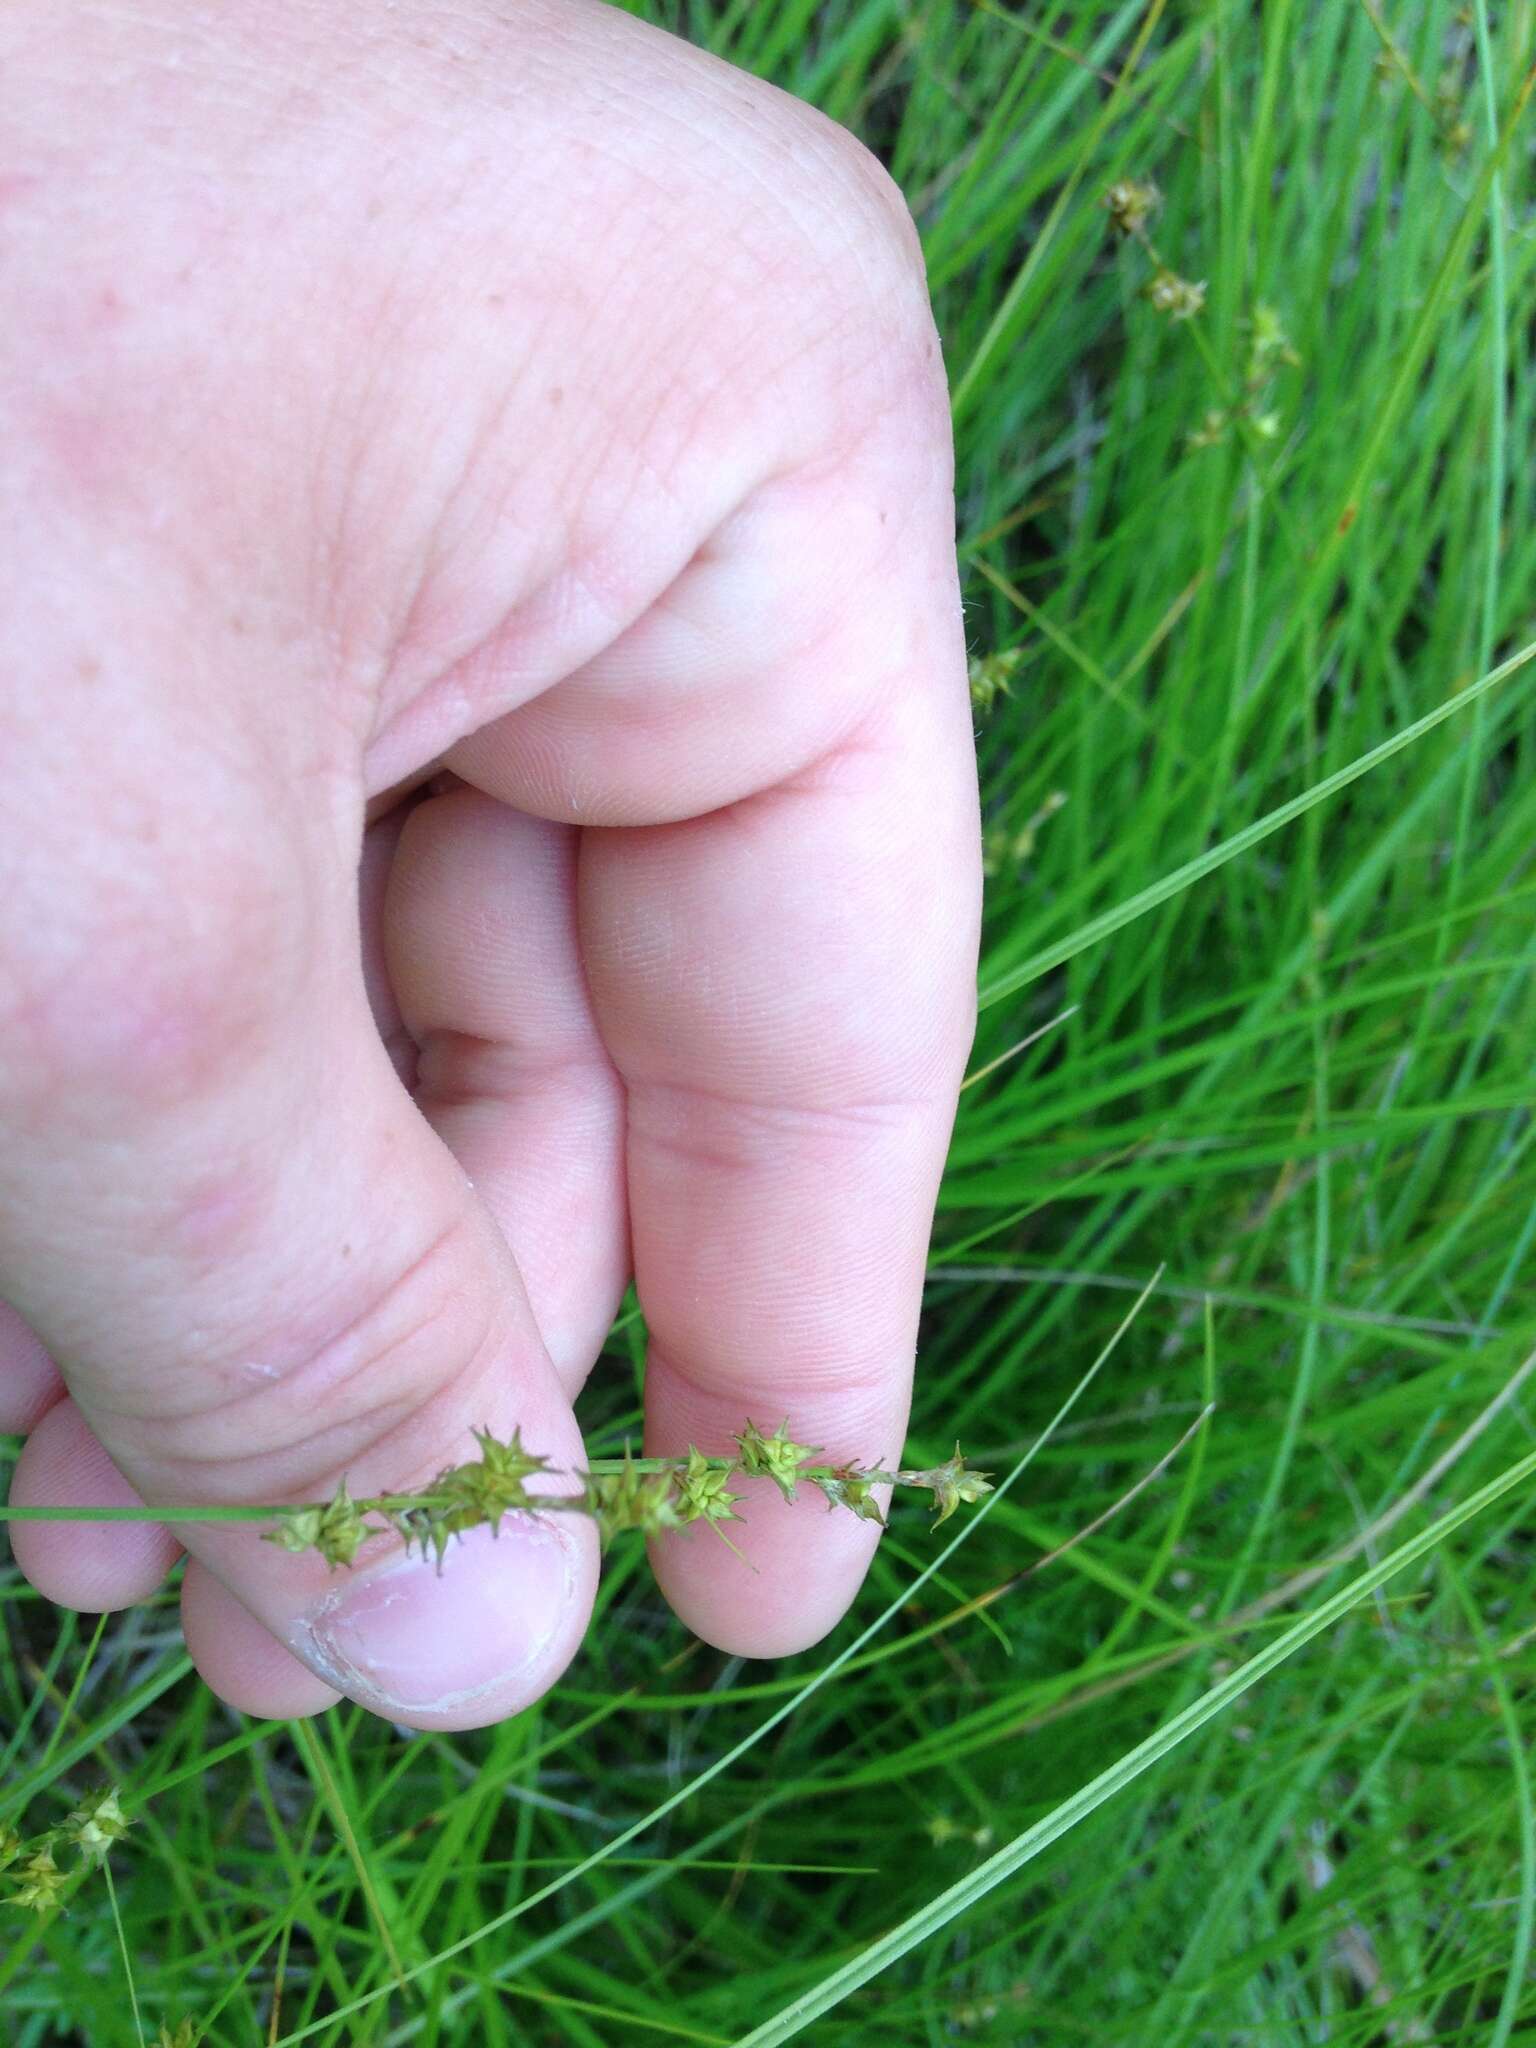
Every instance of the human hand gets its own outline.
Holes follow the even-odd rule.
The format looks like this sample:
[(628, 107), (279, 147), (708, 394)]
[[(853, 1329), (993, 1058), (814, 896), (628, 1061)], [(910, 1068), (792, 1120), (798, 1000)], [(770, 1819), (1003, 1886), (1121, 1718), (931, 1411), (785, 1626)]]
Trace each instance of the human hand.
[[(410, 1488), (466, 1454), (480, 1424), (579, 1468), (572, 1404), (633, 1271), (648, 1321), (647, 1449), (722, 1448), (749, 1417), (851, 1458), (896, 1458), (902, 1440), (928, 1230), (972, 1021), (979, 859), (943, 375), (910, 220), (874, 159), (819, 114), (594, 0), (457, 8), (76, 9), (62, 37), (52, 8), (26, 0), (1, 16), (0, 497), (6, 508), (0, 693), (0, 1427), (24, 1432), (16, 1503), (243, 1502)], [(434, 1568), (371, 1548), (349, 1574), (215, 1525), (16, 1524), (16, 1558), (47, 1598), (96, 1611), (147, 1597), (185, 1547), (184, 1633), (208, 1685), (249, 1713), (305, 1715), (344, 1693), (397, 1722), (448, 1729), (495, 1721), (543, 1692), (579, 1644), (597, 1575), (591, 1526), (566, 1513), (473, 1533)], [(752, 1481), (734, 1553), (699, 1525), (652, 1546), (660, 1586), (691, 1628), (727, 1650), (773, 1656), (813, 1643), (847, 1607), (878, 1532)]]

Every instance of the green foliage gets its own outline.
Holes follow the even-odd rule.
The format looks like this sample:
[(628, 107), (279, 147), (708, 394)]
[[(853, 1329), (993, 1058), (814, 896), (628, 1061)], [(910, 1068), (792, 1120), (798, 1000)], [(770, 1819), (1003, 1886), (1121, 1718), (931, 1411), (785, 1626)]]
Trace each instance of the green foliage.
[[(1515, 117), (1532, 13), (1409, 0), (1022, 7), (915, 0), (637, 0), (636, 8), (852, 122), (893, 164), (921, 224), (955, 398), (959, 524), (989, 855), (981, 1030), (941, 1199), (908, 1459), (934, 1476), (956, 1431), (999, 1476), (1037, 1439), (1159, 1263), (1166, 1275), (1026, 1474), (910, 1548), (898, 1517), (855, 1614), (823, 1645), (753, 1667), (695, 1646), (658, 1600), (638, 1543), (613, 1544), (590, 1645), (549, 1702), (483, 1735), (405, 1737), (347, 1710), (303, 1730), (241, 1722), (190, 1679), (167, 1596), (94, 1632), (0, 1577), (0, 1820), (13, 1862), (107, 1765), (136, 1821), (110, 1862), (146, 2036), (223, 2044), (731, 2042), (799, 2038), (840, 2048), (1428, 2042), (1498, 2048), (1531, 2032), (1533, 1546), (1528, 1479), (1412, 1550), (1529, 1449), (1532, 1415), (1514, 1375), (1535, 1346), (1536, 706), (1529, 670), (1468, 693), (1536, 631), (1529, 120)], [(70, 1912), (5, 1915), (0, 1997), (17, 2048), (136, 2044), (104, 1878), (70, 1869)], [(645, 1473), (622, 1466), (644, 1333), (631, 1311), (581, 1407), (614, 1527), (646, 1527)], [(1217, 1411), (1163, 1476), (1096, 1528), (1213, 1397)], [(1205, 293), (1178, 322), (1144, 296), (1160, 265)], [(1365, 1600), (1335, 1597), (1399, 1545), (1409, 1560)], [(1454, 698), (1455, 712), (1357, 776), (1348, 771)], [(1107, 196), (1128, 183), (1157, 194), (1128, 233)], [(1243, 1664), (1289, 1641), (1288, 1657), (1241, 1691)]]

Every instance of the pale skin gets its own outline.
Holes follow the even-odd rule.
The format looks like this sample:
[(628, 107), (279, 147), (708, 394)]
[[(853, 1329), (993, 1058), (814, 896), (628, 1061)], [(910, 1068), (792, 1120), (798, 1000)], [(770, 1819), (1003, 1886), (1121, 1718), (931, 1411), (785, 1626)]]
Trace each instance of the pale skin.
[[(256, 1502), (407, 1489), (469, 1454), (481, 1424), (579, 1467), (573, 1404), (631, 1275), (647, 1313), (646, 1449), (723, 1451), (748, 1417), (856, 1461), (895, 1460), (906, 1429), (925, 1247), (972, 1025), (980, 860), (943, 371), (911, 220), (885, 173), (851, 137), (795, 101), (592, 0), (72, 9), (25, 0), (0, 14), (0, 585), (0, 1428), (24, 1433), (16, 1503)], [(447, 1729), (492, 1723), (542, 1694), (579, 1648), (599, 1569), (591, 1525), (565, 1513), (456, 1546), (440, 1580), (375, 1545), (350, 1575), (258, 1542), (248, 1527), (18, 1523), (15, 1556), (47, 1599), (97, 1612), (149, 1596), (185, 1549), (183, 1628), (206, 1683), (249, 1713), (304, 1716), (345, 1694), (399, 1723)], [(771, 1657), (815, 1643), (853, 1600), (879, 1532), (753, 1481), (733, 1552), (701, 1526), (652, 1547), (659, 1586), (688, 1627), (728, 1651)]]

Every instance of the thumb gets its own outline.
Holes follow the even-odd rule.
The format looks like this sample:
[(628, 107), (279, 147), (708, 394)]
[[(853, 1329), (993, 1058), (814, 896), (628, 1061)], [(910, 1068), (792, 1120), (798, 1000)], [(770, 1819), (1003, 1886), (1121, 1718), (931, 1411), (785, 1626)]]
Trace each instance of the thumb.
[[(354, 1496), (414, 1490), (473, 1453), (472, 1429), (512, 1432), (566, 1474), (582, 1464), (578, 1431), (497, 1226), (400, 1084), (372, 1025), (359, 968), (355, 883), (346, 861), (316, 853), (313, 825), (233, 801), (159, 835), (192, 852), (111, 878), (59, 862), (46, 875), (57, 901), (0, 930), (0, 955), (13, 996), (0, 1038), (0, 1287), (49, 1347), (84, 1418), (134, 1490), (150, 1503), (234, 1503), (321, 1499), (344, 1477)], [(250, 1525), (173, 1524), (175, 1535), (273, 1637), (320, 1678), (373, 1711), (422, 1728), (465, 1728), (501, 1719), (544, 1692), (575, 1654), (597, 1578), (595, 1532), (581, 1515), (513, 1515), (454, 1544), (440, 1570), (382, 1537), (345, 1570), (263, 1543)], [(25, 1570), (68, 1528), (37, 1524), (17, 1548)], [(27, 1497), (26, 1451), (14, 1495)]]

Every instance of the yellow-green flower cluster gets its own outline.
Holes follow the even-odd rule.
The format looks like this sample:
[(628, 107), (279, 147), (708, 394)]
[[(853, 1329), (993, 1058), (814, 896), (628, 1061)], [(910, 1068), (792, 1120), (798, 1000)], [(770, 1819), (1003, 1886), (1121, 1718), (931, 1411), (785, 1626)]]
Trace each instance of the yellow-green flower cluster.
[(1026, 658), (1024, 649), (1018, 646), (981, 655), (972, 655), (968, 661), (968, 680), (972, 704), (977, 712), (984, 715), (992, 710), (999, 696), (1012, 696), (1011, 683)]
[(764, 1435), (750, 1420), (735, 1440), (739, 1446), (741, 1471), (748, 1476), (764, 1476), (772, 1479), (788, 1502), (794, 1500), (798, 1472), (817, 1452), (817, 1447), (799, 1444), (789, 1437), (787, 1421), (770, 1437)]
[(43, 1916), (61, 1906), (71, 1872), (58, 1862), (56, 1851), (67, 1848), (78, 1852), (79, 1867), (98, 1868), (104, 1864), (113, 1846), (124, 1838), (131, 1824), (123, 1813), (117, 1788), (103, 1788), (86, 1800), (55, 1827), (27, 1841), (12, 1827), (0, 1825), (0, 1872), (4, 1872), (8, 1888), (3, 1902)]
[(264, 1538), (295, 1554), (315, 1550), (330, 1566), (351, 1565), (367, 1537), (374, 1532), (366, 1522), (363, 1513), (350, 1498), (344, 1479), (329, 1502), (295, 1509), (286, 1514), (277, 1528)]
[(818, 1464), (819, 1450), (792, 1438), (786, 1422), (770, 1435), (749, 1420), (735, 1438), (735, 1455), (710, 1456), (691, 1444), (684, 1459), (636, 1458), (630, 1453), (576, 1475), (577, 1491), (529, 1490), (535, 1476), (560, 1477), (547, 1459), (528, 1450), (517, 1431), (504, 1441), (485, 1428), (474, 1432), (480, 1456), (442, 1472), (422, 1494), (353, 1499), (343, 1481), (329, 1501), (276, 1509), (277, 1525), (265, 1538), (292, 1553), (316, 1552), (332, 1567), (350, 1566), (368, 1540), (389, 1533), (441, 1562), (452, 1539), (477, 1526), (496, 1528), (508, 1513), (586, 1512), (596, 1520), (605, 1545), (621, 1532), (634, 1531), (652, 1536), (699, 1521), (715, 1527), (740, 1519), (738, 1480), (767, 1477), (791, 1503), (802, 1480), (818, 1489), (831, 1507), (843, 1507), (861, 1519), (884, 1522), (875, 1489), (906, 1484), (931, 1491), (937, 1523), (991, 1489), (986, 1475), (967, 1468), (957, 1447), (952, 1459), (930, 1470), (892, 1471), (850, 1463)]
[(1206, 293), (1206, 282), (1186, 279), (1166, 267), (1160, 267), (1143, 288), (1145, 297), (1155, 310), (1163, 313), (1176, 322), (1192, 318), (1204, 308)]
[(634, 1531), (650, 1537), (680, 1524), (682, 1518), (674, 1498), (672, 1470), (651, 1471), (640, 1468), (627, 1449), (619, 1470), (584, 1473), (584, 1495), (587, 1511), (596, 1519), (604, 1548), (619, 1534)]
[(945, 1522), (961, 1504), (975, 1502), (991, 1489), (989, 1475), (967, 1467), (958, 1442), (950, 1459), (940, 1466), (921, 1471), (905, 1471), (897, 1475), (902, 1483), (928, 1488), (932, 1492), (936, 1527)]
[(1116, 181), (1105, 193), (1102, 202), (1116, 231), (1125, 237), (1141, 237), (1150, 216), (1159, 204), (1161, 195), (1151, 182), (1127, 178)]

